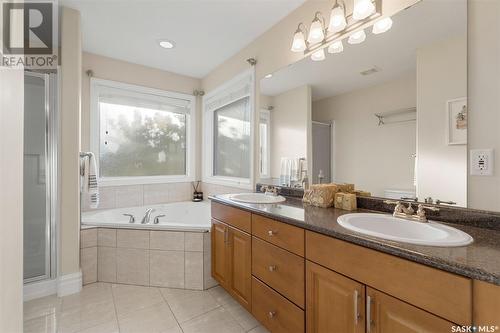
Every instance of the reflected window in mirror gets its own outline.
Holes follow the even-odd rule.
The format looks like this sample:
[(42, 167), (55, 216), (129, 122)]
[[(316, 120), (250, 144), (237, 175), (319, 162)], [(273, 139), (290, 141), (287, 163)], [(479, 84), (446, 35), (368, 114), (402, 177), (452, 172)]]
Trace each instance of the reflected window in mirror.
[(260, 155), (259, 153), (260, 162), (259, 160), (260, 172), (260, 178), (267, 179), (271, 177), (270, 172), (270, 148), (271, 126), (271, 115), (269, 110), (261, 110), (260, 113), (259, 130), (259, 134), (260, 138), (259, 143)]

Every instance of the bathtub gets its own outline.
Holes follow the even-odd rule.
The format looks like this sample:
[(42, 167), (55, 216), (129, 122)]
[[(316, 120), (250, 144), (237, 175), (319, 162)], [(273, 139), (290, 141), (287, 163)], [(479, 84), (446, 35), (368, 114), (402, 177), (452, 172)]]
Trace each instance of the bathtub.
[[(120, 228), (137, 229), (164, 230), (177, 231), (206, 232), (210, 231), (211, 223), (211, 214), (209, 201), (197, 202), (189, 202), (179, 202), (164, 204), (143, 206), (82, 212), (81, 223), (83, 228), (88, 227)], [(148, 208), (154, 209), (148, 224), (140, 224)], [(129, 223), (129, 217), (122, 214), (132, 214), (135, 218), (135, 223)], [(153, 224), (154, 217), (158, 215), (166, 215), (160, 218), (158, 224)]]
[[(210, 202), (181, 202), (135, 207), (82, 212), (80, 238), (80, 262), (83, 284), (98, 282), (117, 283), (146, 286), (202, 290), (218, 285), (211, 275), (211, 235)], [(149, 224), (140, 224), (148, 208), (154, 209)], [(131, 214), (135, 216), (135, 223), (129, 223), (129, 217), (122, 214)], [(152, 223), (156, 215), (164, 215), (156, 225)]]

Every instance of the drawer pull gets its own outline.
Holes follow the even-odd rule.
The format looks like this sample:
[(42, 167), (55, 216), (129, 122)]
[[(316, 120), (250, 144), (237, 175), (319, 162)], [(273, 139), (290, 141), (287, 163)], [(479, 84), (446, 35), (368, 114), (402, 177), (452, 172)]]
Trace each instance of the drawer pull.
[(275, 231), (269, 230), (268, 233), (269, 236), (271, 237), (277, 234), (277, 231)]
[(277, 266), (276, 265), (272, 265), (268, 267), (268, 269), (271, 273), (272, 272), (277, 270)]
[(275, 318), (276, 314), (276, 311), (269, 311), (268, 315), (270, 319), (271, 319)]

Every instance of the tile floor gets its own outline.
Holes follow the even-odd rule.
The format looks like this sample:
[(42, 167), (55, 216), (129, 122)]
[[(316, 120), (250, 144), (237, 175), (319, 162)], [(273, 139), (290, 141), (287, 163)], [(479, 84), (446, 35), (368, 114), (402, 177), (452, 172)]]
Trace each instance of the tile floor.
[(196, 332), (205, 333), (237, 333), (242, 332), (261, 333), (269, 332), (259, 324), (256, 319), (241, 306), (219, 286), (203, 291), (198, 291), (164, 288), (146, 287), (104, 283), (96, 283), (85, 286), (80, 293), (60, 298), (54, 296), (50, 296), (26, 302), (24, 306), (24, 333), (56, 333), (113, 333), (117, 332), (126, 333), (132, 332), (141, 333), (192, 333)]

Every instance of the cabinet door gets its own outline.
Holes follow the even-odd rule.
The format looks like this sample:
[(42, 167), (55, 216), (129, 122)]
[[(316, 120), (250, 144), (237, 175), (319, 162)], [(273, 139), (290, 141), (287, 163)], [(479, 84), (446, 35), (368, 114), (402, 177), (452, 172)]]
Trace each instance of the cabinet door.
[(212, 254), (211, 262), (212, 274), (213, 278), (219, 282), (221, 286), (227, 289), (229, 285), (228, 281), (230, 272), (228, 256), (227, 244), (229, 240), (228, 230), (228, 226), (216, 220), (212, 219), (211, 242), (211, 256)]
[(228, 227), (229, 231), (229, 264), (230, 268), (229, 287), (229, 291), (247, 310), (251, 311), (251, 236), (248, 234), (232, 227)]
[(417, 333), (446, 332), (451, 332), (452, 323), (425, 311), (408, 304), (393, 297), (368, 287), (367, 290), (367, 333), (398, 333), (402, 332), (409, 333), (413, 332)]
[(365, 286), (357, 282), (323, 267), (306, 260), (306, 327), (308, 333), (340, 332), (351, 333), (360, 333), (365, 331), (365, 323), (364, 319), (365, 307)]

